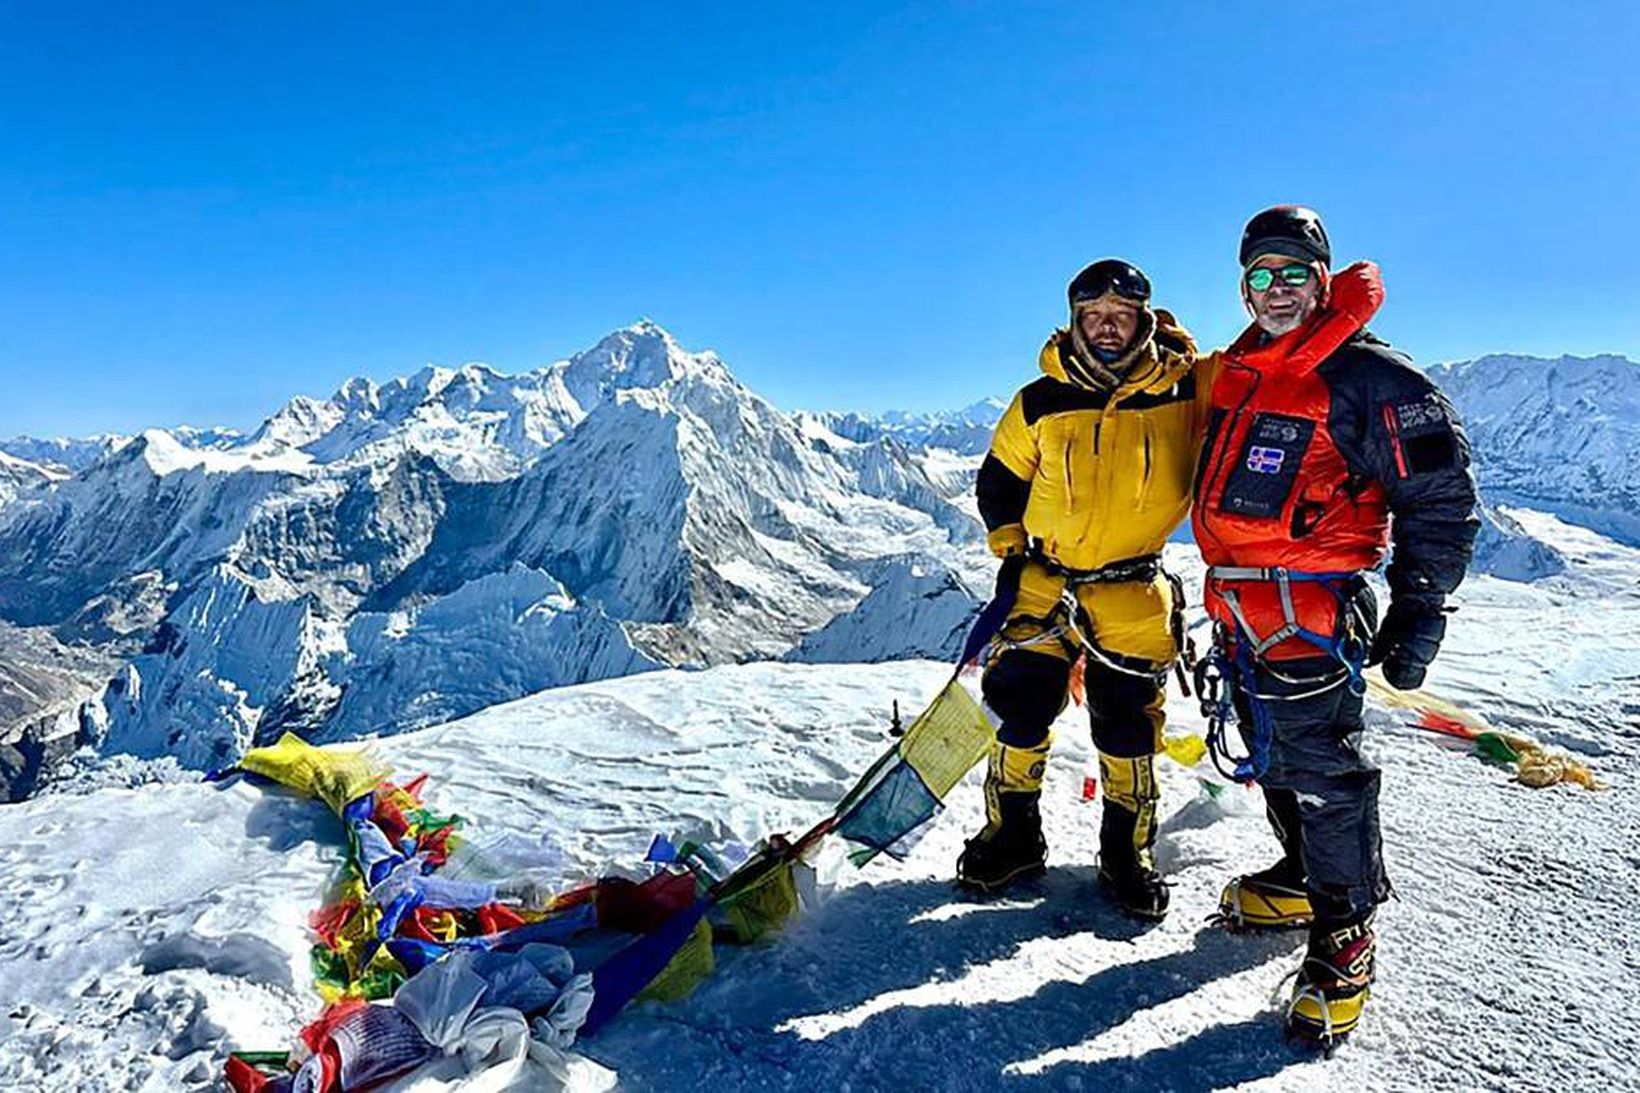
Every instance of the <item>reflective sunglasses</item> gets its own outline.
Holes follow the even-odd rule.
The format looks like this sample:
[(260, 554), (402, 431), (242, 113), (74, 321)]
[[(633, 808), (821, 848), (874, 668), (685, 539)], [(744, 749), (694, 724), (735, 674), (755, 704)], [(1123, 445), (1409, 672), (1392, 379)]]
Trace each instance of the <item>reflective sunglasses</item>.
[(1262, 293), (1268, 291), (1274, 284), (1278, 276), (1285, 285), (1293, 287), (1303, 286), (1309, 282), (1314, 273), (1313, 267), (1296, 263), (1277, 268), (1259, 267), (1248, 270), (1245, 275), (1246, 284), (1252, 291)]

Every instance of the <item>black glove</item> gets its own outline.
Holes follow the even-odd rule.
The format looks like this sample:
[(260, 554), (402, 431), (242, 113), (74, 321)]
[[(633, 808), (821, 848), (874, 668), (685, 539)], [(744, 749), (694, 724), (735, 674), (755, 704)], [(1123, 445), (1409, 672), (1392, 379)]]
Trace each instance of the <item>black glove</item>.
[(1417, 596), (1393, 597), (1374, 640), (1368, 664), (1382, 664), (1384, 678), (1398, 690), (1415, 690), (1423, 683), (1427, 669), (1437, 654), (1446, 629), (1446, 620), (1441, 601)]

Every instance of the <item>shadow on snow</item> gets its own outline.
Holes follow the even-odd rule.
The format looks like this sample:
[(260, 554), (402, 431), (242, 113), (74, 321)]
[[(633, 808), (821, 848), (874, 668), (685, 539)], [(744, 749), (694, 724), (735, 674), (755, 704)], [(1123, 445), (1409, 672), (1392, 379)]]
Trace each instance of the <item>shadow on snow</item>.
[[(1188, 995), (1215, 980), (1256, 967), (1294, 950), (1293, 937), (1232, 934), (1204, 925), (1189, 949), (1099, 968), (1085, 978), (1024, 984), (1025, 997), (972, 1003), (904, 999), (850, 1014), (883, 994), (958, 980), (977, 967), (1012, 958), (1026, 942), (1090, 933), (1106, 940), (1129, 943), (1146, 930), (1099, 899), (1089, 867), (1057, 867), (1013, 898), (972, 902), (941, 880), (854, 885), (841, 891), (771, 942), (740, 951), (721, 950), (720, 971), (684, 1003), (636, 1006), (581, 1050), (620, 1073), (623, 1088), (708, 1089), (883, 1088), (945, 1090), (1084, 1088), (1208, 1089), (1274, 1074), (1297, 1060), (1284, 1046), (1276, 1017), (1207, 1028), (1181, 1042), (1133, 1058), (1053, 1065), (1034, 1075), (1004, 1074), (1004, 1067), (1086, 1041), (1121, 1024), (1139, 1011)], [(801, 1032), (788, 1024), (813, 1015), (833, 1015), (827, 1030), (808, 1022)]]

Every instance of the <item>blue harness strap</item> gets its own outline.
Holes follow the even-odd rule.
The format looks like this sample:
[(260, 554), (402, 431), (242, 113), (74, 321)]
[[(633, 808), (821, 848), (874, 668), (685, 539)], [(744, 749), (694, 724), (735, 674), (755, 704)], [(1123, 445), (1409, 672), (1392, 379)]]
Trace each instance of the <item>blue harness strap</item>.
[[(1235, 622), (1234, 634), (1218, 623), (1212, 649), (1196, 673), (1202, 711), (1208, 723), (1207, 744), (1217, 769), (1228, 778), (1247, 785), (1267, 773), (1274, 731), (1269, 703), (1311, 697), (1346, 683), (1355, 696), (1365, 693), (1366, 643), (1352, 634), (1348, 622), (1349, 606), (1339, 586), (1345, 581), (1360, 576), (1357, 572), (1305, 572), (1276, 567), (1266, 568), (1214, 566), (1207, 571), (1210, 579), (1275, 581), (1279, 589), (1284, 615), (1283, 625), (1262, 640), (1254, 632), (1233, 589), (1218, 590)], [(1342, 673), (1311, 690), (1291, 695), (1269, 695), (1258, 691), (1257, 670), (1269, 650), (1294, 637), (1308, 643), (1342, 666)], [(1324, 584), (1340, 602), (1334, 635), (1323, 635), (1300, 624), (1291, 597), (1292, 581)], [(1230, 750), (1227, 737), (1229, 727), (1236, 719), (1230, 680), (1232, 670), (1252, 716), (1246, 754), (1238, 756)]]

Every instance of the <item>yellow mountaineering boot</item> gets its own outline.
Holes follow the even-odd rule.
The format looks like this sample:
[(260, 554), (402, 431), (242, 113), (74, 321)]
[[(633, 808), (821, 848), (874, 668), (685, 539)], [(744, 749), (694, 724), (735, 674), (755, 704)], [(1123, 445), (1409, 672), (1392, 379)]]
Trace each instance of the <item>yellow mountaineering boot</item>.
[(1302, 865), (1285, 856), (1281, 861), (1263, 870), (1234, 878), (1224, 888), (1220, 898), (1218, 922), (1232, 929), (1275, 929), (1303, 927), (1313, 922), (1314, 914), (1306, 888)]
[(960, 885), (989, 894), (1000, 891), (1010, 884), (1045, 872), (1046, 846), (1042, 832), (1039, 807), (1040, 789), (1048, 752), (1047, 740), (1035, 748), (1021, 748), (999, 743), (993, 745), (985, 786), (987, 825), (967, 842), (957, 864), (957, 879)]
[(1297, 976), (1287, 1010), (1286, 1027), (1291, 1037), (1329, 1047), (1354, 1031), (1369, 995), (1375, 968), (1375, 937), (1368, 917), (1351, 922), (1313, 925), (1306, 955)]

